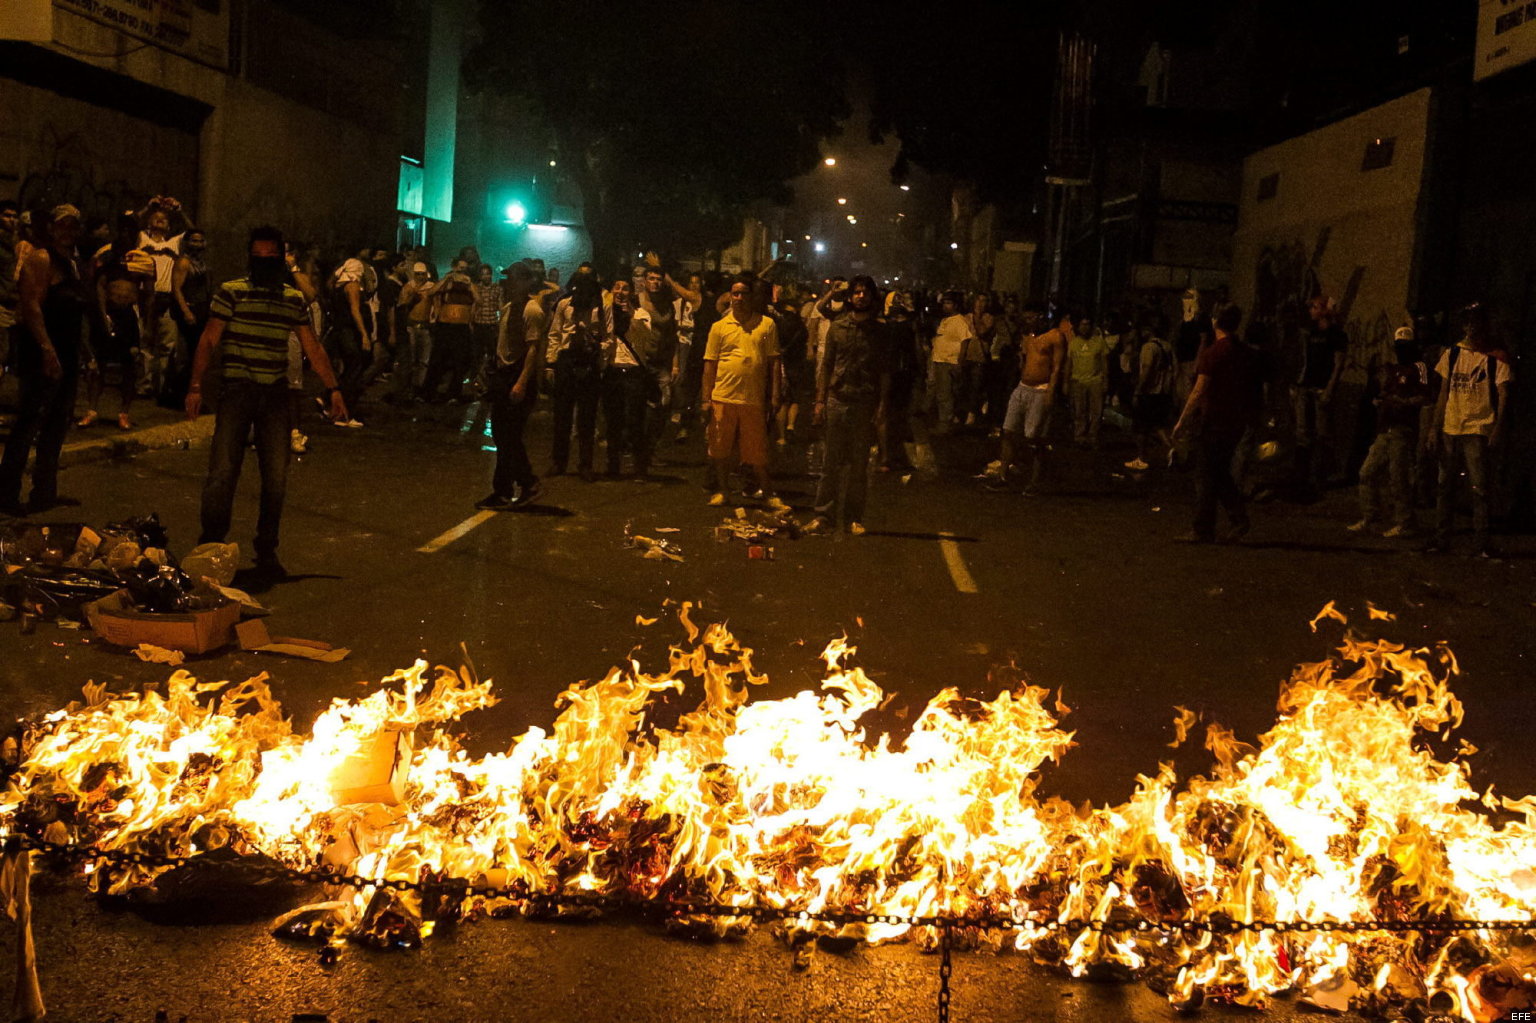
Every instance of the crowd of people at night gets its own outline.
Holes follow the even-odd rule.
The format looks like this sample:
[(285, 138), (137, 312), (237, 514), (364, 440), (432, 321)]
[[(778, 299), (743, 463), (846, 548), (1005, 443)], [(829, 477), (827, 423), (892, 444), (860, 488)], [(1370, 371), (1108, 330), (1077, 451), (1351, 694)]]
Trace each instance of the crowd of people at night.
[[(977, 479), (977, 489), (1034, 496), (1051, 492), (1053, 458), (1106, 445), (1106, 429), (1131, 458), (1092, 456), (1110, 471), (1138, 475), (1184, 468), (1194, 477), (1193, 543), (1243, 536), (1278, 424), (1272, 410), (1288, 409), (1291, 485), (1314, 493), (1341, 481), (1341, 460), (1329, 446), (1348, 340), (1327, 295), (1312, 298), (1296, 361), (1245, 340), (1242, 309), (1217, 297), (1186, 292), (1177, 323), (1154, 306), (1090, 314), (1061, 303), (1031, 303), (1009, 294), (884, 289), (868, 275), (807, 282), (785, 261), (736, 275), (669, 268), (654, 253), (608, 274), (585, 262), (566, 274), (530, 257), (498, 269), (467, 247), (440, 267), (426, 249), (360, 245), (328, 254), (267, 227), (250, 232), (246, 274), (224, 282), (210, 277), (206, 236), (168, 196), (111, 219), (88, 218), (68, 204), (23, 214), (15, 203), (0, 203), (0, 336), (20, 397), (0, 464), (0, 512), (18, 516), (70, 503), (57, 489), (60, 450), (71, 428), (133, 430), (140, 399), (200, 415), (207, 387), (217, 416), (202, 503), (202, 542), (225, 539), (244, 452), (254, 443), (262, 479), (257, 568), (278, 575), (277, 540), (289, 459), (309, 449), (308, 423), (358, 430), (381, 407), (483, 402), (497, 453), (491, 489), (477, 507), (510, 512), (532, 505), (550, 478), (648, 477), (670, 446), (704, 433), (708, 504), (753, 500), (781, 514), (790, 510), (774, 489), (775, 469), (801, 457), (817, 479), (807, 531), (865, 533), (872, 455), (876, 472), (910, 474), (915, 444), (968, 435), (996, 451)], [(1375, 435), (1358, 470), (1360, 518), (1347, 528), (1448, 547), (1462, 476), (1470, 486), (1474, 552), (1489, 555), (1489, 463), (1505, 432), (1513, 365), (1480, 306), (1463, 311), (1447, 346), (1429, 347), (1405, 323), (1364, 391)], [(523, 437), (540, 397), (549, 404), (553, 440), (541, 475)], [(1435, 508), (1427, 535), (1419, 532), (1421, 506)], [(32, 492), (22, 503), (23, 474), (31, 457)]]

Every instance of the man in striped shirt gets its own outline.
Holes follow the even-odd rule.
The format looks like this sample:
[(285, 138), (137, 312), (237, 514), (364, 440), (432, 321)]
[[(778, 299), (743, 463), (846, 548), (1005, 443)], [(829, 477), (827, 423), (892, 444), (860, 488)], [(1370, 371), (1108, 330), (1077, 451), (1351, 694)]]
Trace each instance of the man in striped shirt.
[(216, 347), (222, 351), (221, 383), (207, 479), (202, 493), (200, 543), (223, 542), (229, 530), (234, 496), (247, 443), (254, 430), (261, 479), (259, 515), (254, 548), (259, 581), (271, 583), (287, 575), (277, 558), (279, 524), (285, 495), (289, 452), (289, 402), (286, 377), (289, 331), (295, 332), (310, 363), (326, 386), (333, 420), (349, 418), (331, 363), (309, 324), (306, 301), (300, 291), (286, 282), (283, 237), (275, 227), (257, 227), (250, 234), (248, 276), (225, 282), (211, 300), (208, 323), (200, 338), (186, 402), (187, 417), (195, 419), (202, 410), (201, 386)]

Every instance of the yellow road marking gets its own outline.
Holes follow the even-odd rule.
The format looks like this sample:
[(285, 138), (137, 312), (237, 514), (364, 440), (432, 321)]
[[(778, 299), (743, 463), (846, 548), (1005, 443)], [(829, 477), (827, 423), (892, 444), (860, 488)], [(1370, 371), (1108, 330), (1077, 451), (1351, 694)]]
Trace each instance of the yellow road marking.
[(417, 549), (418, 553), (435, 553), (459, 539), (498, 514), (496, 511), (482, 510)]
[(959, 546), (951, 534), (943, 533), (939, 542), (940, 549), (952, 580), (958, 591), (962, 593), (975, 594), (980, 590), (964, 562)]

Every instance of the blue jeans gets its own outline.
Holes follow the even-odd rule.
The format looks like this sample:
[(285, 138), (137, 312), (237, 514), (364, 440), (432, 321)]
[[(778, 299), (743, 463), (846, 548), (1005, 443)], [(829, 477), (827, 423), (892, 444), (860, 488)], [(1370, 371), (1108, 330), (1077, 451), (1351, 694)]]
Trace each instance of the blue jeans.
[(832, 399), (826, 403), (823, 441), (825, 449), (823, 471), (815, 499), (815, 513), (837, 524), (839, 518), (837, 514), (839, 493), (846, 479), (846, 492), (842, 500), (841, 524), (863, 523), (867, 494), (867, 462), (872, 441), (875, 407), (872, 403), (844, 404)]
[(279, 525), (285, 497), (289, 454), (289, 393), (285, 379), (265, 385), (236, 380), (225, 380), (220, 391), (208, 471), (202, 495), (200, 543), (224, 542), (230, 528), (234, 499), (246, 447), (253, 431), (261, 477), (259, 513), (254, 549), (258, 560), (275, 559), (278, 542)]
[(59, 380), (50, 379), (39, 368), (17, 373), (20, 390), (17, 415), (11, 427), (0, 463), (0, 502), (19, 505), (23, 474), (29, 454), (35, 443), (36, 452), (32, 472), (31, 502), (36, 506), (47, 504), (57, 497), (57, 478), (62, 447), (72, 420), (79, 375), (79, 365), (73, 360), (63, 363), (63, 375)]
[(1488, 437), (1476, 434), (1441, 436), (1439, 475), (1436, 510), (1435, 540), (1443, 544), (1448, 540), (1454, 521), (1458, 481), (1464, 467), (1471, 494), (1474, 543), (1480, 549), (1488, 544), (1489, 534), (1488, 466), (1487, 460)]

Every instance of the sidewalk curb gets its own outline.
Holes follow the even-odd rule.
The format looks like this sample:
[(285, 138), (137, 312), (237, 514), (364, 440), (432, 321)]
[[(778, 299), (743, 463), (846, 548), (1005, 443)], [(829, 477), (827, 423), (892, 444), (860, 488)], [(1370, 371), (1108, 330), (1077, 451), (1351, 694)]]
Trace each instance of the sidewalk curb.
[(215, 416), (204, 415), (195, 420), (175, 422), (116, 434), (95, 439), (66, 444), (61, 451), (60, 464), (61, 468), (126, 457), (143, 452), (172, 447), (188, 447), (200, 444), (210, 439), (213, 432)]

